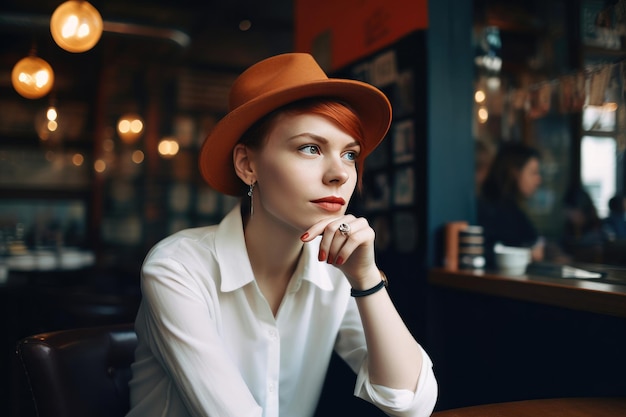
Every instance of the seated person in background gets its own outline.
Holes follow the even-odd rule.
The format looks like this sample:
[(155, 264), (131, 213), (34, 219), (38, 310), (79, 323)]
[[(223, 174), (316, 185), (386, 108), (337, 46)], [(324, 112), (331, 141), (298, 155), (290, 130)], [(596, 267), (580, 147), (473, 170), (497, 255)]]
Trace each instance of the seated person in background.
[(314, 416), (333, 350), (356, 372), (353, 394), (373, 404), (390, 416), (430, 417), (437, 398), (437, 385), (429, 357), (405, 326), (386, 289), (386, 279), (375, 263), (375, 234), (366, 219), (346, 212), (350, 199), (361, 184), (364, 158), (382, 141), (391, 121), (391, 106), (383, 93), (370, 85), (352, 80), (329, 79), (309, 54), (284, 54), (258, 62), (239, 76), (230, 90), (230, 112), (212, 129), (200, 152), (199, 167), (206, 182), (221, 193), (242, 197), (241, 202), (217, 225), (183, 230), (159, 242), (146, 256), (141, 275), (142, 298), (135, 324), (138, 342), (130, 387), (131, 416), (308, 417)]
[(564, 196), (563, 203), (565, 215), (565, 221), (562, 239), (562, 246), (565, 252), (571, 256), (574, 261), (593, 262), (602, 262), (602, 253), (604, 244), (607, 238), (602, 226), (602, 222), (598, 215), (597, 210), (591, 198), (584, 188), (580, 185), (574, 185), (567, 190)]
[(607, 218), (603, 219), (603, 226), (609, 240), (626, 240), (626, 196), (616, 195), (610, 199), (608, 203), (609, 210), (609, 214)]
[(526, 202), (535, 192), (541, 183), (540, 166), (540, 155), (536, 149), (519, 143), (502, 144), (492, 163), (488, 174), (481, 188), (481, 194), (478, 199), (477, 222), (484, 228), (485, 248), (485, 255), (488, 266), (493, 267), (493, 246), (499, 242), (506, 246), (525, 247), (532, 248), (532, 261), (543, 261), (543, 240), (526, 212), (524, 206)]

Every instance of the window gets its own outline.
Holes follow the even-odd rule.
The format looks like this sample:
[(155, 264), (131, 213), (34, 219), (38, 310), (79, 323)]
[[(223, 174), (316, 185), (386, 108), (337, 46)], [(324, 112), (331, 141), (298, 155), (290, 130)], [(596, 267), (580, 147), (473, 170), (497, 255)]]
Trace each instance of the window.
[(618, 151), (615, 137), (616, 125), (616, 114), (617, 106), (613, 103), (608, 103), (602, 106), (586, 106), (583, 111), (582, 127), (586, 134), (581, 139), (581, 177), (582, 183), (594, 202), (600, 217), (606, 217), (608, 213), (608, 200), (615, 195), (617, 189), (618, 167), (617, 159)]

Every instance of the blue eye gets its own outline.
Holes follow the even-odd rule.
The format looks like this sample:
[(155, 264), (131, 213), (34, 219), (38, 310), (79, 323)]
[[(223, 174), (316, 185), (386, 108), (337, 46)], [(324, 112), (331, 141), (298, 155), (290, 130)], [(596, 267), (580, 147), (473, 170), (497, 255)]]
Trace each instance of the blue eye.
[(355, 161), (356, 160), (358, 156), (357, 152), (353, 151), (349, 151), (344, 154), (344, 158), (345, 158), (351, 161)]
[(314, 145), (305, 145), (298, 149), (301, 151), (307, 154), (320, 154), (320, 150), (318, 146)]

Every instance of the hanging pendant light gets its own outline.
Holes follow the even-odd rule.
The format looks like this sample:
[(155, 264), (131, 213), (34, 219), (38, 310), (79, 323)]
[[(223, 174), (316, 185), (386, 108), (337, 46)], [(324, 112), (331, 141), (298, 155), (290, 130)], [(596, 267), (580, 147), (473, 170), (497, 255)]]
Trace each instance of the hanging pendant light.
[(29, 99), (37, 99), (42, 97), (49, 93), (54, 83), (54, 73), (51, 66), (44, 60), (32, 54), (24, 58), (17, 62), (13, 68), (11, 78), (14, 89), (22, 96)]
[(103, 21), (101, 16), (97, 9), (88, 2), (83, 0), (69, 0), (57, 7), (52, 15), (50, 23), (50, 28), (53, 39), (62, 49), (75, 53), (84, 52), (95, 46), (101, 37), (103, 29)]

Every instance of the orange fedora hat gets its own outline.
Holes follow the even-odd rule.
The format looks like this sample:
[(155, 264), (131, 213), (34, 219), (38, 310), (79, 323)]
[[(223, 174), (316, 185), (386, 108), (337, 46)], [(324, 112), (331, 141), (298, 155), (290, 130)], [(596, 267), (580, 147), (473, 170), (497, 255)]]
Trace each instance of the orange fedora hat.
[(388, 130), (391, 122), (391, 104), (383, 93), (372, 85), (355, 80), (328, 78), (311, 55), (306, 53), (288, 53), (271, 57), (257, 63), (247, 69), (236, 79), (231, 88), (229, 100), (229, 113), (216, 124), (203, 143), (199, 157), (199, 166), (203, 178), (213, 188), (225, 194), (236, 196), (242, 195), (243, 183), (234, 171), (232, 150), (242, 135), (257, 121), (272, 111), (285, 105), (305, 98), (320, 97), (336, 98), (349, 104), (357, 114), (363, 125), (364, 135), (361, 152), (364, 157), (368, 154), (381, 142)]

